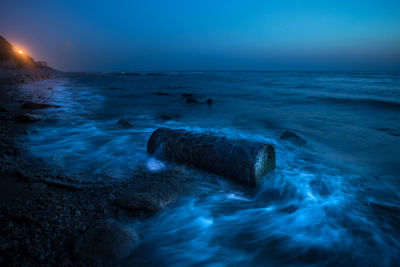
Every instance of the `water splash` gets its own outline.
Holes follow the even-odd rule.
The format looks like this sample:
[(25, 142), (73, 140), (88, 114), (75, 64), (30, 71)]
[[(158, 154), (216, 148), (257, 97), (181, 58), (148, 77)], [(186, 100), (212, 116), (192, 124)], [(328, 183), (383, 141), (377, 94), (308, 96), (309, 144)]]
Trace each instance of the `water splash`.
[[(394, 78), (384, 90), (364, 77), (340, 74), (323, 77), (313, 74), (301, 73), (302, 81), (300, 85), (296, 75), (282, 74), (246, 73), (178, 74), (154, 80), (148, 77), (129, 77), (124, 80), (110, 76), (95, 79), (91, 77), (53, 82), (52, 104), (63, 106), (57, 113), (44, 111), (45, 119), (27, 139), (31, 153), (39, 155), (48, 161), (77, 173), (90, 173), (101, 179), (109, 178), (122, 179), (130, 176), (139, 165), (156, 172), (169, 167), (168, 163), (149, 158), (146, 153), (146, 140), (154, 130), (162, 126), (271, 143), (276, 147), (277, 167), (257, 190), (242, 187), (210, 174), (188, 169), (189, 175), (199, 177), (196, 186), (204, 193), (182, 198), (175, 204), (161, 211), (151, 218), (131, 223), (142, 234), (141, 244), (126, 265), (210, 265), (214, 266), (241, 265), (249, 266), (318, 265), (399, 266), (400, 245), (399, 212), (398, 167), (393, 167), (393, 159), (398, 159), (398, 137), (375, 131), (386, 127), (397, 129), (396, 116), (387, 116), (387, 109), (375, 104), (374, 110), (350, 106), (346, 103), (331, 101), (329, 107), (319, 105), (316, 96), (348, 97), (356, 98), (353, 88), (355, 78), (360, 92), (369, 97), (380, 96), (398, 99), (398, 78)], [(301, 129), (307, 136), (310, 145), (302, 148), (278, 141), (278, 134), (284, 128)], [(189, 88), (200, 98), (211, 95), (217, 99), (217, 106), (199, 105), (195, 107), (185, 104), (180, 94)], [(355, 168), (363, 159), (360, 155), (368, 158), (368, 166), (384, 166), (383, 175), (376, 175), (373, 169)], [(344, 155), (352, 155), (348, 161), (341, 155), (340, 160), (322, 152), (329, 144), (331, 149), (344, 149)], [(158, 114), (166, 111), (183, 115), (167, 121), (160, 120)], [(154, 93), (166, 87), (170, 96), (157, 99)], [(117, 123), (122, 116), (132, 123), (133, 127), (123, 127)], [(376, 116), (386, 125), (378, 125)], [(108, 90), (117, 86), (120, 90)], [(379, 153), (381, 147), (387, 148)]]

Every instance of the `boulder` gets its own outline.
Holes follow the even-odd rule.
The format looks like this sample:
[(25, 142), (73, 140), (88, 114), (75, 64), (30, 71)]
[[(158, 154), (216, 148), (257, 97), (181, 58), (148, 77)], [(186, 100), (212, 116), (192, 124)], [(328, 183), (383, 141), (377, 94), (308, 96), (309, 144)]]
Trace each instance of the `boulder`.
[(287, 130), (280, 136), (280, 140), (286, 140), (297, 144), (304, 145), (307, 143), (306, 140), (299, 136), (295, 133), (291, 131)]
[(93, 227), (77, 238), (73, 247), (73, 253), (76, 259), (90, 265), (110, 266), (114, 266), (131, 254), (138, 245), (139, 241), (139, 238), (137, 234), (131, 227), (110, 220)]
[(210, 98), (206, 100), (208, 101), (204, 102), (209, 105), (213, 104), (213, 100), (214, 99)]
[(258, 142), (253, 142), (245, 140), (233, 140), (222, 137), (204, 134), (194, 133), (181, 129), (158, 128), (150, 137), (147, 144), (147, 149), (148, 153), (153, 154), (157, 157), (167, 159), (192, 166), (227, 177), (231, 178), (238, 182), (245, 183), (252, 185), (258, 185), (268, 172), (272, 171), (275, 167), (275, 152), (272, 145)]
[(26, 123), (39, 121), (43, 118), (39, 115), (30, 113), (24, 113), (20, 114), (17, 114), (15, 118), (17, 122), (18, 122)]
[(118, 124), (124, 127), (129, 128), (134, 126), (130, 121), (124, 118), (120, 118), (118, 121)]

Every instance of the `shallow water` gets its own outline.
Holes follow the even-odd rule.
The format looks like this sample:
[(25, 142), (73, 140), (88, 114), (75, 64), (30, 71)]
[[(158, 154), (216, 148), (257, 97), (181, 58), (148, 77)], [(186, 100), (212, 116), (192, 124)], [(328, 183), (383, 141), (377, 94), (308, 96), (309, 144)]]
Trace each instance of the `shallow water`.
[[(138, 166), (145, 166), (153, 171), (169, 167), (171, 163), (158, 161), (146, 155), (146, 143), (152, 131), (162, 126), (268, 142), (275, 145), (277, 157), (277, 168), (258, 189), (243, 187), (211, 174), (195, 170), (190, 170), (198, 179), (197, 187), (201, 193), (183, 197), (176, 203), (149, 219), (132, 222), (132, 226), (140, 232), (142, 243), (127, 264), (212, 265), (351, 265), (395, 265), (400, 263), (400, 230), (398, 224), (400, 217), (400, 115), (400, 73), (254, 72), (173, 72), (159, 76), (106, 74), (79, 76), (40, 82), (24, 88), (27, 92), (49, 98), (51, 103), (63, 106), (59, 109), (43, 111), (46, 118), (36, 126), (26, 140), (31, 152), (52, 164), (63, 167), (79, 177), (111, 181), (129, 178)], [(284, 129), (291, 129), (307, 140), (305, 147), (278, 140)], [(187, 104), (181, 93), (192, 93), (201, 103), (212, 97), (214, 104)], [(121, 118), (128, 120), (133, 126), (117, 124)]]

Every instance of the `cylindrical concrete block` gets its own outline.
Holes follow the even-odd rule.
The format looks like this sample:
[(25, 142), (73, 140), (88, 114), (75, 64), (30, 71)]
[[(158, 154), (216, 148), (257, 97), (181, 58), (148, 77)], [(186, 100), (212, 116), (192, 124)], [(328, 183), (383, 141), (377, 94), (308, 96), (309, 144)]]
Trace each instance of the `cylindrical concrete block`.
[(148, 141), (147, 148), (148, 153), (154, 154), (158, 157), (164, 157), (175, 162), (189, 165), (233, 179), (236, 181), (253, 185), (259, 184), (264, 176), (269, 172), (275, 168), (275, 152), (272, 145), (258, 142), (253, 142), (245, 140), (233, 140), (223, 137), (194, 133), (179, 129), (158, 128), (151, 136)]

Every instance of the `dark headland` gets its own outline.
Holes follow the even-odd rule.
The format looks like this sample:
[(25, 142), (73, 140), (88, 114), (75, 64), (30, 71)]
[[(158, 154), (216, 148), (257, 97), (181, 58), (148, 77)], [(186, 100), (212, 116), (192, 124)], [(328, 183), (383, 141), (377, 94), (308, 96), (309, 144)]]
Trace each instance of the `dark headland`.
[[(40, 80), (62, 77), (66, 74), (51, 68), (45, 62), (38, 62), (28, 56), (17, 53), (9, 42), (0, 35), (0, 199), (0, 266), (26, 266), (49, 265), (59, 266), (114, 265), (132, 252), (137, 247), (141, 235), (128, 227), (123, 223), (133, 218), (146, 217), (176, 200), (178, 196), (187, 191), (190, 180), (179, 168), (170, 169), (159, 173), (151, 173), (140, 167), (131, 179), (118, 183), (80, 183), (68, 176), (64, 170), (48, 166), (42, 159), (27, 155), (25, 146), (19, 137), (30, 134), (30, 126), (41, 120), (41, 111), (51, 106), (46, 103), (46, 97), (27, 95), (22, 88)], [(40, 91), (49, 91), (53, 88), (36, 88)], [(53, 107), (55, 113), (58, 107)]]

